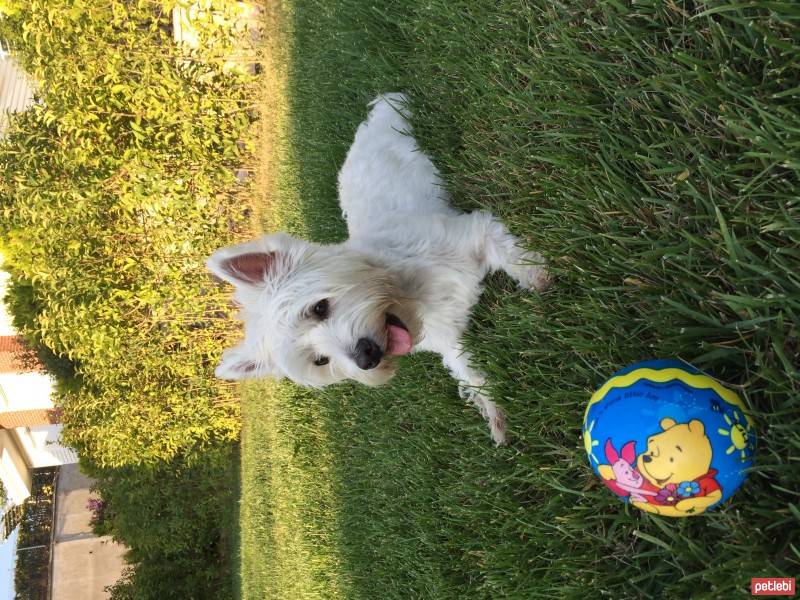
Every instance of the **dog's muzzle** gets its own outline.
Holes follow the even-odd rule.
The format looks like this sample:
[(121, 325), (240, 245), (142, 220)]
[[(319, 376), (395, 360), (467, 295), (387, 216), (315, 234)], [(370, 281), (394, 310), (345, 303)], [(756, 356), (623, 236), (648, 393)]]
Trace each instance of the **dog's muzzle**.
[(378, 366), (383, 356), (383, 352), (378, 344), (367, 338), (362, 338), (357, 341), (354, 355), (354, 359), (359, 368), (363, 370), (369, 370)]

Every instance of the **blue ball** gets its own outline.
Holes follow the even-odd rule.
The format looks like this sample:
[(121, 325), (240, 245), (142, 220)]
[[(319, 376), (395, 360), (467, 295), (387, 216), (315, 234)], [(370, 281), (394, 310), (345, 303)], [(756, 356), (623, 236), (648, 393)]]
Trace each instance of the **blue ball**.
[(583, 430), (584, 444), (592, 468), (610, 490), (624, 501), (648, 512), (673, 517), (693, 516), (714, 508), (729, 498), (743, 482), (752, 463), (755, 446), (755, 431), (744, 404), (738, 395), (692, 367), (676, 361), (659, 360), (637, 363), (613, 374), (591, 398), (584, 417)]

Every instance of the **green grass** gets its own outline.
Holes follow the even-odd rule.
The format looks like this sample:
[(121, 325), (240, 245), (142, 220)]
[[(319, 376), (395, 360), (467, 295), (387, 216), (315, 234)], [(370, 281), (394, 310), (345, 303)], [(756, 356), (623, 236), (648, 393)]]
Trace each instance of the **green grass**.
[(220, 529), (220, 546), (219, 553), (225, 562), (221, 573), (227, 585), (222, 589), (230, 591), (231, 598), (242, 598), (241, 559), (241, 549), (242, 545), (240, 525), (241, 521), (240, 499), (242, 495), (241, 465), (241, 450), (239, 444), (233, 446), (229, 470), (223, 483), (227, 486), (218, 492), (218, 500), (223, 506)]
[[(753, 576), (796, 576), (800, 571), (800, 530), (798, 316), (800, 309), (798, 176), (800, 148), (800, 11), (794, 3), (659, 3), (409, 1), (391, 2), (291, 0), (285, 13), (286, 125), (275, 151), (281, 156), (264, 228), (284, 228), (319, 241), (340, 241), (346, 233), (335, 202), (335, 176), (369, 99), (381, 91), (401, 89), (411, 93), (416, 137), (443, 172), (456, 204), (463, 209), (488, 208), (552, 261), (557, 284), (543, 298), (516, 290), (505, 276), (492, 277), (466, 339), (478, 365), (488, 374), (492, 396), (507, 410), (513, 441), (508, 448), (494, 449), (478, 413), (458, 400), (454, 383), (433, 355), (408, 356), (393, 384), (375, 390), (346, 384), (318, 393), (302, 392), (288, 384), (247, 386), (243, 406), (242, 589), (244, 598), (510, 598), (615, 596), (657, 598), (746, 596)], [(694, 519), (672, 520), (644, 515), (614, 500), (590, 472), (581, 443), (581, 420), (587, 399), (609, 374), (629, 363), (655, 357), (681, 357), (734, 385), (752, 408), (760, 437), (758, 461), (749, 481), (723, 509)]]

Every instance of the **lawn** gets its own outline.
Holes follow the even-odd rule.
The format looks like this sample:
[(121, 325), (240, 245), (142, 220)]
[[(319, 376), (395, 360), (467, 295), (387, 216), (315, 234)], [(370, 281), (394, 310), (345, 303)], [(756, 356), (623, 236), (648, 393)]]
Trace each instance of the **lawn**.
[[(747, 596), (751, 577), (800, 574), (800, 417), (797, 322), (800, 315), (800, 193), (800, 9), (792, 2), (709, 3), (504, 1), (497, 3), (435, 0), (398, 2), (288, 0), (277, 9), (267, 50), (261, 175), (263, 229), (282, 229), (326, 243), (343, 239), (346, 231), (336, 204), (335, 176), (368, 102), (379, 91), (406, 90), (412, 99), (414, 133), (441, 169), (456, 205), (465, 210), (488, 208), (552, 263), (556, 285), (543, 297), (517, 290), (506, 276), (491, 277), (466, 339), (477, 364), (488, 374), (491, 394), (506, 410), (513, 441), (495, 449), (477, 412), (459, 399), (454, 384), (434, 355), (406, 356), (393, 383), (377, 390), (346, 384), (320, 392), (301, 391), (289, 383), (257, 382), (243, 387), (241, 542), (241, 582), (243, 598), (510, 598), (614, 596), (655, 598)], [(678, 357), (708, 371), (735, 388), (751, 408), (759, 436), (758, 462), (745, 486), (720, 510), (690, 520), (669, 520), (640, 513), (617, 502), (590, 473), (581, 438), (581, 422), (587, 399), (606, 377), (628, 363), (655, 357)]]

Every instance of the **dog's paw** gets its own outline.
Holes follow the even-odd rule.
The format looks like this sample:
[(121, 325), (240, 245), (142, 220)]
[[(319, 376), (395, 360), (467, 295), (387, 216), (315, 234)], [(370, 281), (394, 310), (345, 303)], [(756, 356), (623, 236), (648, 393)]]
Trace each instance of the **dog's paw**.
[(496, 415), (489, 419), (490, 430), (492, 438), (496, 445), (497, 446), (504, 446), (507, 444), (506, 425), (506, 420), (505, 415), (502, 410), (498, 408)]
[(506, 418), (504, 412), (490, 398), (479, 392), (479, 391), (460, 382), (459, 385), (459, 393), (462, 398), (469, 401), (478, 408), (481, 414), (488, 424), (491, 432), (491, 437), (497, 446), (503, 446), (507, 444), (506, 425)]
[(522, 277), (519, 278), (520, 286), (525, 289), (534, 290), (538, 292), (542, 292), (548, 289), (552, 284), (552, 278), (546, 267), (541, 266), (527, 265)]
[(518, 281), (520, 288), (542, 292), (549, 288), (552, 283), (552, 278), (547, 268), (545, 259), (538, 253), (530, 251), (526, 251), (521, 253), (516, 263), (505, 269), (508, 273)]

